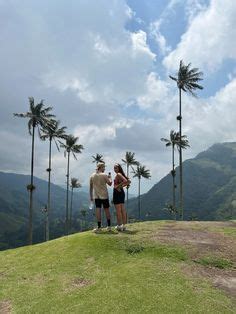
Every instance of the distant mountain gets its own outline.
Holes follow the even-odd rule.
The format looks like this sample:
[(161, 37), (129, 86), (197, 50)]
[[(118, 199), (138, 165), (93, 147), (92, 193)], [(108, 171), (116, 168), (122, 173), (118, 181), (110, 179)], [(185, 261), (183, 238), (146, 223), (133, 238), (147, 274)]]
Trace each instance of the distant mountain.
[[(221, 220), (230, 218), (236, 214), (236, 143), (226, 143), (216, 144), (212, 146), (207, 150), (198, 154), (195, 158), (184, 161), (183, 165), (184, 191), (184, 219), (190, 219), (190, 216), (200, 220)], [(170, 173), (156, 184), (145, 194), (141, 195), (141, 202), (142, 220), (146, 217), (149, 219), (169, 219), (171, 216), (166, 209), (166, 204), (172, 203), (172, 178)], [(129, 201), (130, 214), (137, 218), (138, 199), (136, 198)], [(176, 179), (177, 187), (176, 192), (177, 200), (176, 204), (178, 204), (178, 180), (179, 170), (177, 167)]]
[[(25, 244), (27, 237), (27, 231), (29, 199), (29, 195), (26, 188), (30, 181), (30, 176), (18, 174), (0, 172), (0, 249), (10, 247), (14, 247), (20, 245)], [(36, 188), (34, 192), (34, 197), (33, 226), (34, 230), (33, 234), (34, 242), (39, 242), (43, 240), (44, 235), (43, 231), (44, 221), (44, 216), (41, 210), (47, 202), (47, 182), (36, 177), (34, 179), (34, 184)], [(52, 184), (51, 187), (51, 236), (53, 238), (62, 234), (65, 216), (65, 210), (66, 190), (59, 186)], [(79, 216), (79, 211), (82, 209), (88, 209), (88, 193), (82, 192), (74, 189), (73, 206), (73, 212), (75, 218)]]

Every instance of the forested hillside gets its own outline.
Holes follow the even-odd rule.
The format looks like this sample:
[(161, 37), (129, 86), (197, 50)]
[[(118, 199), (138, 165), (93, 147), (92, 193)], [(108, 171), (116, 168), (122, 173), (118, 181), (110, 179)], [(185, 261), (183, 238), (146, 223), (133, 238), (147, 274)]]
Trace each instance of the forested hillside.
[[(27, 237), (28, 210), (29, 204), (29, 196), (26, 188), (30, 181), (30, 176), (17, 174), (0, 172), (0, 249), (22, 245), (26, 245)], [(34, 204), (33, 223), (34, 230), (33, 235), (33, 242), (40, 242), (44, 240), (44, 219), (45, 217), (42, 210), (47, 202), (47, 182), (41, 179), (35, 178)], [(51, 238), (54, 238), (64, 234), (65, 201), (66, 190), (52, 183), (51, 188), (51, 223), (50, 227), (51, 231)], [(84, 192), (74, 192), (73, 210), (74, 226), (77, 231), (81, 226), (81, 221), (77, 221), (82, 219), (80, 211), (82, 209), (88, 210), (88, 195)]]
[[(193, 159), (187, 160), (183, 163), (184, 175), (184, 219), (187, 220), (193, 219), (198, 220), (221, 220), (235, 218), (236, 214), (236, 143), (224, 143), (214, 145), (207, 150), (199, 154)], [(30, 180), (29, 176), (14, 174), (0, 172), (0, 249), (25, 245), (27, 241), (28, 205), (28, 193), (26, 187)], [(145, 194), (141, 195), (141, 219), (151, 220), (160, 219), (173, 219), (174, 217), (167, 209), (167, 204), (172, 203), (172, 179), (170, 173), (156, 184)], [(50, 230), (51, 238), (59, 237), (64, 234), (65, 206), (65, 200), (66, 190), (52, 183), (51, 192), (51, 199), (52, 208)], [(41, 210), (47, 202), (47, 182), (41, 179), (35, 178), (34, 205), (34, 226), (33, 239), (34, 243), (44, 241), (44, 216)], [(88, 211), (88, 194), (85, 192), (74, 192), (72, 232), (91, 227), (94, 219), (93, 212)], [(131, 217), (138, 218), (138, 198), (134, 198), (129, 200), (129, 213)], [(178, 167), (175, 180), (178, 186)], [(178, 205), (178, 187), (177, 185), (176, 193)], [(112, 212), (112, 219), (115, 223), (115, 218)], [(83, 216), (81, 210), (84, 210)]]
[[(223, 143), (213, 145), (207, 150), (198, 154), (195, 158), (187, 160), (183, 163), (184, 177), (184, 219), (215, 220), (220, 220), (229, 219), (236, 216), (236, 143)], [(173, 217), (166, 208), (172, 201), (172, 178), (170, 173), (156, 184), (145, 194), (141, 196), (141, 215), (142, 219), (165, 219)], [(137, 217), (138, 199), (132, 199), (129, 206), (133, 217)], [(177, 186), (176, 190), (177, 202), (178, 205), (178, 169), (177, 167), (176, 180)]]

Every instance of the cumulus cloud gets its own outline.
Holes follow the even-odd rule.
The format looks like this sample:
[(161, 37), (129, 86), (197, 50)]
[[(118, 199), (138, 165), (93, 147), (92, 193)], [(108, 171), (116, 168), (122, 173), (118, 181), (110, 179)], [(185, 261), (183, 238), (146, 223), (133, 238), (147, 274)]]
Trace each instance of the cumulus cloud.
[(150, 36), (155, 40), (158, 45), (161, 55), (165, 55), (171, 51), (171, 47), (167, 44), (166, 38), (164, 36), (161, 32), (160, 28), (162, 20), (162, 19), (159, 20), (151, 23), (149, 27), (150, 31)]
[[(114, 162), (120, 162), (126, 151), (134, 151), (137, 159), (151, 170), (152, 179), (143, 182), (144, 192), (170, 171), (171, 153), (159, 139), (169, 136), (170, 129), (177, 129), (178, 93), (175, 84), (163, 75), (167, 69), (169, 73), (179, 64), (179, 59), (189, 60), (208, 74), (221, 66), (224, 60), (235, 58), (235, 46), (232, 39), (235, 35), (233, 16), (235, 12), (234, 1), (211, 0), (209, 6), (206, 0), (173, 0), (168, 2), (162, 14), (151, 25), (149, 29), (145, 28), (147, 21), (137, 24), (140, 17), (129, 8), (124, 0), (101, 0), (97, 2), (81, 1), (71, 1), (69, 6), (65, 0), (45, 2), (13, 1), (0, 1), (0, 19), (4, 25), (0, 31), (1, 48), (0, 53), (0, 63), (4, 76), (0, 79), (1, 117), (0, 132), (3, 149), (0, 156), (1, 170), (28, 173), (31, 148), (31, 139), (27, 132), (27, 121), (23, 119), (13, 120), (12, 112), (26, 112), (28, 108), (28, 96), (34, 96), (36, 101), (45, 99), (45, 105), (52, 105), (57, 118), (61, 120), (61, 125), (66, 125), (69, 133), (79, 137), (79, 142), (85, 149), (78, 156), (78, 160), (71, 159), (71, 175), (79, 178), (83, 185), (87, 185), (89, 176), (95, 167), (91, 156), (99, 153), (103, 155), (108, 168), (112, 171)], [(191, 148), (184, 152), (184, 158), (192, 157), (215, 142), (233, 140), (235, 136), (233, 119), (236, 115), (234, 107), (236, 99), (235, 66), (226, 75), (229, 81), (210, 97), (195, 99), (184, 93), (183, 98), (183, 131), (190, 140)], [(186, 27), (177, 48), (170, 53), (171, 45), (165, 31), (175, 14), (175, 8), (185, 7), (184, 20)], [(48, 145), (36, 139), (35, 175), (47, 180)], [(59, 152), (53, 147), (53, 183), (65, 184), (66, 162), (63, 151)], [(135, 180), (132, 180), (131, 193), (136, 193)], [(157, 44), (160, 50), (157, 54), (153, 49)], [(132, 23), (135, 19), (136, 28), (132, 30)], [(17, 150), (19, 146), (26, 149)], [(127, 30), (127, 22), (131, 26)], [(164, 66), (161, 68), (162, 57)]]
[(198, 67), (207, 69), (210, 71), (216, 71), (220, 66), (224, 60), (229, 58), (236, 59), (236, 49), (235, 45), (232, 45), (232, 38), (236, 37), (235, 19), (236, 11), (236, 2), (231, 0), (211, 0), (209, 7), (199, 12), (195, 17), (191, 18), (191, 22), (186, 32), (182, 36), (177, 48), (164, 58), (163, 63), (168, 70), (174, 70), (178, 65), (179, 60), (183, 59), (187, 63), (191, 62)]

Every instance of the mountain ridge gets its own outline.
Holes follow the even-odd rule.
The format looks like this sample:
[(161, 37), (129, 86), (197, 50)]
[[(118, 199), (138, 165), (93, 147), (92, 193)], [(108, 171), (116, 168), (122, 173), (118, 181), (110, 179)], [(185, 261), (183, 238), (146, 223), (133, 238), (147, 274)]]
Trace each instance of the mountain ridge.
[[(234, 214), (235, 216), (236, 193), (236, 142), (228, 142), (226, 143), (217, 143), (213, 145), (208, 149), (200, 153), (196, 157), (183, 161), (183, 168), (184, 211), (185, 216), (184, 219), (190, 219), (211, 220), (220, 220), (228, 219)], [(172, 202), (172, 177), (170, 172), (157, 183), (146, 193), (141, 196), (142, 212), (142, 219), (144, 219), (147, 212), (149, 219), (168, 219), (172, 217), (167, 210), (163, 210)], [(137, 217), (137, 209), (138, 199), (130, 199), (131, 216)], [(178, 184), (179, 166), (176, 169), (176, 182), (177, 186), (176, 193), (176, 204), (178, 204)]]

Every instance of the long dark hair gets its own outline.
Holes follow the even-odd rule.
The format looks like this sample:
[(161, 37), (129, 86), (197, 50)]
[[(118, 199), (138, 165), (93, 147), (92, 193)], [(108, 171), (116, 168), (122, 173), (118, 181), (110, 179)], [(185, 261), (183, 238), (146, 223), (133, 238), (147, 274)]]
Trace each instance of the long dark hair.
[(119, 171), (118, 172), (122, 174), (128, 181), (129, 179), (124, 172), (122, 166), (118, 163), (116, 163), (115, 166), (117, 166)]

